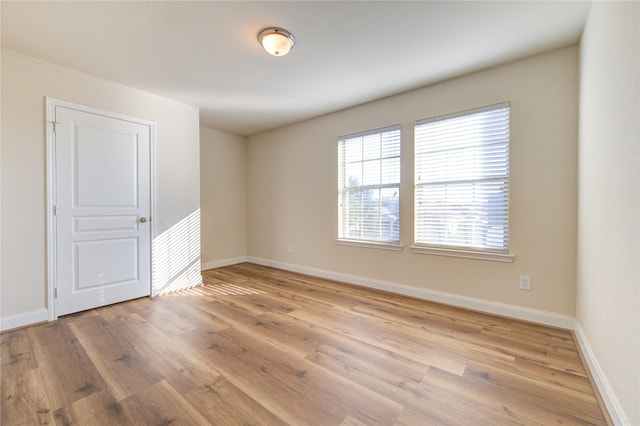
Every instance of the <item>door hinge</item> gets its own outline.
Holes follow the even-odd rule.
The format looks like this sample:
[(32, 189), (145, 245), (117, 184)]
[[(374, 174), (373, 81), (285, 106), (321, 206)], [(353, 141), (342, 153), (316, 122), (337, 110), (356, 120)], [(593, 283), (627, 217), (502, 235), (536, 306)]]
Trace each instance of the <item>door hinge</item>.
[(54, 288), (54, 298), (58, 299), (57, 298), (58, 296), (57, 292), (57, 288)]
[(57, 214), (57, 206), (54, 205), (53, 208), (53, 215), (56, 216)]
[(54, 121), (50, 121), (53, 125), (53, 131), (55, 134), (57, 129), (56, 126), (58, 124), (60, 124), (60, 122)]

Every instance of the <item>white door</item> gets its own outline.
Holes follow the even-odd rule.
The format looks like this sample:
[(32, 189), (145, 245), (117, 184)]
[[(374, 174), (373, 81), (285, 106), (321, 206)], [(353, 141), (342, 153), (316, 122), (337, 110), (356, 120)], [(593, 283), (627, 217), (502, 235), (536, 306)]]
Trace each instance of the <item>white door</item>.
[(150, 260), (150, 166), (151, 126), (121, 118), (55, 105), (55, 116), (55, 210), (55, 276), (57, 299), (57, 315), (63, 315), (149, 295), (151, 287)]

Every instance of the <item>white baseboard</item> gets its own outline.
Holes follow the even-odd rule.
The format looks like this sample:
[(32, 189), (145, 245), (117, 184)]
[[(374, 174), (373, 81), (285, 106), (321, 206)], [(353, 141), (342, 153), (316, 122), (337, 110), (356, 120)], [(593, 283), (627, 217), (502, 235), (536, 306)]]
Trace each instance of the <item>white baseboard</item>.
[(401, 284), (334, 272), (255, 257), (247, 257), (246, 261), (258, 264), (343, 282), (431, 301), (478, 311), (565, 329), (572, 330), (574, 325), (574, 318), (550, 312), (480, 299), (448, 293), (430, 290)]
[(201, 270), (204, 270), (216, 268), (247, 262), (247, 256), (236, 257), (232, 258), (213, 261), (207, 262), (201, 264)]
[(39, 323), (48, 321), (48, 309), (42, 308), (14, 315), (3, 317), (0, 318), (0, 331), (6, 331)]
[(574, 324), (574, 330), (577, 340), (592, 376), (598, 389), (612, 421), (616, 425), (631, 425), (612, 389), (605, 375), (600, 366), (594, 353), (591, 348), (585, 333), (580, 323), (576, 320)]
[[(255, 257), (238, 257), (202, 263), (201, 270), (223, 267), (245, 262), (249, 262), (281, 269), (376, 289), (474, 310), (566, 329), (574, 330), (576, 337), (594, 380), (614, 424), (619, 425), (626, 425), (630, 424), (592, 350), (583, 329), (578, 321), (570, 317), (545, 311), (527, 308), (480, 299), (408, 286), (406, 285), (302, 266)], [(0, 332), (48, 321), (48, 312), (47, 308), (42, 308), (15, 315), (0, 318)]]
[[(0, 317), (0, 332), (22, 327), (33, 325), (42, 322), (49, 321), (48, 310), (44, 308), (4, 317)], [(204, 263), (201, 264), (201, 270), (216, 268), (240, 263), (248, 261), (246, 256), (239, 257)], [(154, 295), (162, 293), (167, 290), (154, 289)], [(201, 285), (201, 282), (189, 285), (188, 287)]]

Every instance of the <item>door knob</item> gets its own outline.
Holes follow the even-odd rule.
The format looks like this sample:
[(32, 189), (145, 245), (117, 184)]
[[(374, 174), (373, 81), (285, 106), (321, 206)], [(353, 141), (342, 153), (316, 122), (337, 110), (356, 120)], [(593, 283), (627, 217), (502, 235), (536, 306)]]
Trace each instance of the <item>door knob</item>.
[(142, 223), (144, 223), (148, 221), (149, 220), (145, 217), (142, 217), (138, 220)]

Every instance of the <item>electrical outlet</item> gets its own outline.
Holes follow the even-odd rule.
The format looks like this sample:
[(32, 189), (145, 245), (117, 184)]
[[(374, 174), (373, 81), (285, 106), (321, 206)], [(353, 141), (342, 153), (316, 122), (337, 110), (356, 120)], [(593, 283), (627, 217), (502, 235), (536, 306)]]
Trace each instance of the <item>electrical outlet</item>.
[(527, 275), (520, 275), (519, 280), (519, 288), (522, 290), (526, 290), (530, 291), (531, 289), (531, 276)]
[(292, 253), (293, 255), (293, 247), (292, 245), (288, 245), (287, 252), (287, 253), (291, 255)]

